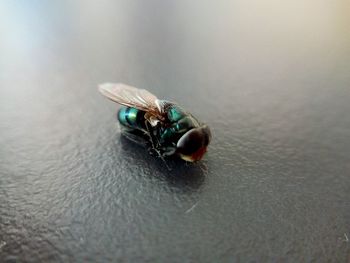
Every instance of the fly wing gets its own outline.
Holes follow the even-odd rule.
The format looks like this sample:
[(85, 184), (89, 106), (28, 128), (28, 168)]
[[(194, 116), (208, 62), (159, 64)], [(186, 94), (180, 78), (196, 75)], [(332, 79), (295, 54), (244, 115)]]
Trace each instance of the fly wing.
[(139, 89), (125, 84), (117, 83), (116, 84), (112, 83), (107, 83), (99, 85), (99, 91), (105, 96), (111, 100), (119, 104), (124, 105), (128, 107), (133, 107), (143, 111), (148, 112), (160, 120), (164, 119), (164, 110), (161, 101), (154, 95), (148, 91), (144, 89)]

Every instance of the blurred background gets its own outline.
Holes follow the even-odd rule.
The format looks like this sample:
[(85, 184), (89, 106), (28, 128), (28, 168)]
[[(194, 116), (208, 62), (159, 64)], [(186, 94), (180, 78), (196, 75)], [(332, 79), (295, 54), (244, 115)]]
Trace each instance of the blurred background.
[[(9, 262), (67, 261), (190, 262), (346, 262), (350, 259), (350, 3), (346, 0), (279, 1), (275, 0), (191, 1), (137, 1), (4, 1), (0, 1), (0, 261)], [(104, 82), (120, 82), (147, 89), (161, 98), (177, 102), (211, 127), (213, 140), (203, 161), (194, 165), (170, 161), (171, 171), (144, 150), (121, 137), (116, 117), (117, 105), (104, 99), (97, 91), (97, 85)]]

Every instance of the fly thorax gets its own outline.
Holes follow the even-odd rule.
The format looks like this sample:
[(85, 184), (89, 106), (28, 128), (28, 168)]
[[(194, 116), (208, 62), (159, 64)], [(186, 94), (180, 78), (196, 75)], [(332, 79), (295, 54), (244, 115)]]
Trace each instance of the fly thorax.
[(163, 128), (162, 132), (161, 133), (161, 140), (164, 141), (168, 141), (177, 142), (178, 139), (185, 133), (189, 130), (195, 127), (195, 123), (192, 117), (188, 115), (183, 117), (177, 121), (173, 122), (169, 127)]

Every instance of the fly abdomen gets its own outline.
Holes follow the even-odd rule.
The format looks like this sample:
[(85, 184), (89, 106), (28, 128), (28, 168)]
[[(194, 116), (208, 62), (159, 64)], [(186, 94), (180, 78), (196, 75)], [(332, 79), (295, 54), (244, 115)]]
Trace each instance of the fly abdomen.
[(140, 129), (144, 128), (145, 124), (145, 120), (144, 118), (145, 112), (131, 107), (121, 107), (118, 112), (118, 119), (121, 124), (128, 127), (133, 128)]

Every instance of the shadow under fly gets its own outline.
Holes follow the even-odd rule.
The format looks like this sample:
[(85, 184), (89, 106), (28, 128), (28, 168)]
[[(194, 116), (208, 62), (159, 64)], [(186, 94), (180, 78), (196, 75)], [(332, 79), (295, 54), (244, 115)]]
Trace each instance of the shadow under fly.
[(207, 167), (203, 161), (195, 163), (189, 163), (177, 158), (161, 158), (155, 153), (151, 153), (147, 141), (139, 140), (135, 140), (125, 133), (121, 133), (119, 138), (115, 139), (120, 141), (121, 148), (121, 152), (127, 159), (132, 160), (135, 164), (144, 166), (152, 172), (152, 176), (157, 177), (161, 180), (165, 180), (173, 186), (177, 187), (197, 189), (204, 183), (207, 172)]

